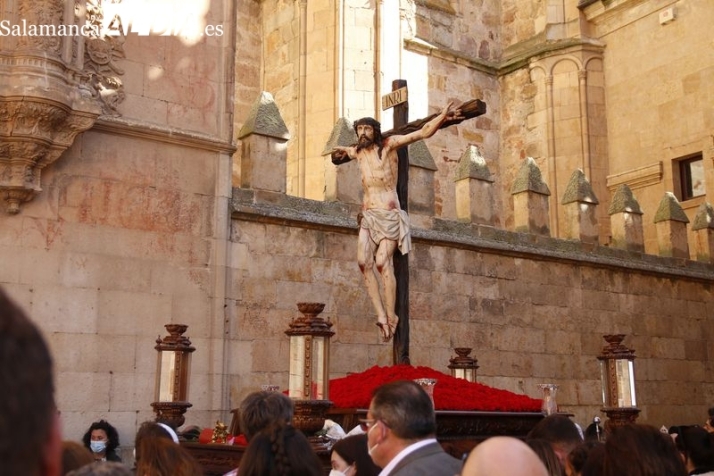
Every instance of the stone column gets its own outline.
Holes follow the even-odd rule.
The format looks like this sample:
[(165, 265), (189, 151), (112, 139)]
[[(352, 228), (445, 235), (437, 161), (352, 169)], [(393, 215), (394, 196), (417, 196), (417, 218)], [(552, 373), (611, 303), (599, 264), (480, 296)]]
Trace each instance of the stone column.
[(516, 232), (522, 232), (550, 236), (548, 203), (550, 192), (548, 186), (543, 182), (541, 173), (533, 158), (528, 157), (525, 161), (517, 174), (511, 191), (514, 203), (514, 227)]
[(483, 156), (477, 146), (471, 144), (461, 157), (455, 173), (455, 194), (457, 219), (461, 221), (492, 226), (495, 224), (494, 215), (493, 179)]
[(618, 188), (613, 197), (612, 202), (608, 210), (610, 216), (612, 233), (611, 246), (615, 248), (624, 249), (631, 251), (644, 252), (644, 236), (642, 218), (643, 214), (638, 202), (634, 197), (630, 188), (625, 183)]
[(657, 239), (659, 250), (659, 254), (663, 256), (690, 259), (686, 227), (689, 220), (678, 201), (672, 192), (666, 192), (660, 203), (654, 219), (657, 233)]
[(252, 107), (244, 124), (238, 135), (238, 139), (242, 141), (240, 164), (240, 187), (258, 190), (263, 190), (286, 193), (287, 143), (290, 135), (271, 94), (267, 92), (262, 92)]
[(336, 146), (350, 146), (356, 144), (358, 139), (351, 121), (346, 118), (340, 118), (335, 125), (322, 153), (325, 158), (325, 178), (326, 184), (325, 201), (337, 201), (347, 203), (362, 204), (362, 190), (359, 166), (355, 160), (336, 166), (331, 162), (331, 151)]
[(599, 239), (597, 213), (597, 206), (599, 202), (594, 193), (591, 186), (582, 170), (578, 169), (572, 174), (565, 191), (561, 202), (564, 207), (565, 220), (562, 228), (563, 236), (568, 239), (573, 239), (588, 243), (598, 244)]
[(435, 212), (434, 176), (437, 169), (434, 159), (424, 141), (422, 140), (408, 145), (409, 168), (408, 193), (408, 210), (412, 225), (423, 228), (431, 228), (431, 222)]
[(692, 227), (695, 239), (695, 256), (697, 261), (714, 262), (714, 207), (707, 202), (701, 204), (696, 213)]

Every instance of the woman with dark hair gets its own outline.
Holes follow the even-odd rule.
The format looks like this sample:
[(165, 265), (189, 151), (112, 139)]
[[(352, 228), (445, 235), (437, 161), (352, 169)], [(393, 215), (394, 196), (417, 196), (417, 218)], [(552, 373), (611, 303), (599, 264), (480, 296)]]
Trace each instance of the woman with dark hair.
[(605, 443), (605, 451), (603, 461), (603, 476), (686, 476), (687, 472), (681, 457), (678, 452), (671, 437), (653, 426), (641, 424), (629, 424), (615, 428), (609, 433)]
[(241, 460), (237, 476), (324, 476), (324, 471), (322, 465), (307, 439), (303, 434), (291, 426), (287, 425), (276, 425), (260, 432), (252, 438)]
[(561, 462), (550, 443), (550, 442), (544, 439), (536, 438), (530, 438), (525, 441), (528, 446), (536, 453), (547, 469), (549, 476), (565, 476), (565, 471)]
[(102, 420), (92, 423), (82, 439), (84, 446), (92, 451), (95, 460), (122, 462), (116, 451), (119, 445), (119, 438), (117, 430), (105, 420)]
[(136, 476), (198, 476), (203, 475), (203, 470), (194, 457), (184, 448), (169, 437), (154, 435), (147, 435), (137, 439), (137, 444)]
[(585, 466), (591, 453), (597, 449), (603, 447), (604, 443), (596, 440), (587, 440), (586, 440), (571, 451), (568, 455), (566, 463), (565, 472), (567, 476), (575, 476), (583, 474), (583, 469)]
[(332, 448), (331, 459), (332, 470), (329, 476), (376, 476), (381, 472), (381, 468), (375, 465), (368, 453), (367, 434), (358, 434), (346, 437), (336, 442)]
[(689, 475), (705, 475), (710, 476), (714, 475), (714, 443), (712, 440), (712, 435), (703, 428), (696, 426), (683, 427), (675, 439), (675, 443), (684, 460)]

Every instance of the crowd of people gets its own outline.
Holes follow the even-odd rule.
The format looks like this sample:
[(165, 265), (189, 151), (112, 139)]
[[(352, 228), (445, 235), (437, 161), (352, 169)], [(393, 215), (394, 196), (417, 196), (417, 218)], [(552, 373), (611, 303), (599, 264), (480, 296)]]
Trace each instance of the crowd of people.
[[(358, 430), (332, 445), (330, 476), (577, 476), (665, 476), (714, 475), (714, 407), (703, 426), (674, 426), (665, 431), (645, 424), (629, 424), (604, 430), (596, 420), (583, 432), (568, 416), (557, 414), (545, 417), (530, 431), (525, 440), (504, 436), (488, 437), (460, 460), (446, 453), (436, 438), (436, 418), (431, 399), (419, 385), (411, 381), (396, 381), (379, 386), (373, 394), (367, 414)], [(120, 446), (118, 431), (106, 420), (93, 421), (80, 441), (62, 441), (58, 413), (55, 404), (51, 355), (40, 331), (0, 288), (0, 386), (4, 389), (0, 402), (0, 476), (199, 476), (204, 473), (195, 458), (181, 445), (174, 429), (162, 422), (144, 422), (136, 433), (134, 467), (124, 464), (117, 450)], [(240, 427), (248, 444), (238, 466), (228, 475), (249, 476), (321, 476), (326, 470), (306, 437), (291, 425), (295, 408), (292, 400), (281, 393), (261, 391), (248, 395), (239, 407)]]

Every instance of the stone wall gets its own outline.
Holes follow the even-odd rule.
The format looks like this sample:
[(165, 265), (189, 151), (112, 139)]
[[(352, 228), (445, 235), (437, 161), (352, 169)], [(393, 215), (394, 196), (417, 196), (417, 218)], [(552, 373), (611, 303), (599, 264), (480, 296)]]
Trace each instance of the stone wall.
[[(714, 397), (709, 340), (714, 332), (711, 297), (714, 281), (710, 266), (555, 239), (436, 219), (433, 229), (416, 229), (413, 235), (414, 249), (410, 254), (410, 302), (411, 364), (424, 365), (446, 372), (454, 347), (473, 347), (479, 366), (479, 382), (539, 398), (538, 383), (550, 382), (560, 384), (558, 400), (563, 411), (572, 412), (579, 423), (587, 424), (601, 407), (600, 378), (597, 356), (605, 345), (603, 334), (627, 333), (625, 344), (636, 350), (635, 370), (641, 421), (657, 425), (699, 421)], [(392, 365), (392, 345), (380, 343), (374, 315), (355, 261), (356, 245), (355, 211), (343, 205), (309, 201), (267, 192), (234, 189), (233, 203), (231, 292), (231, 399), (235, 404), (248, 392), (265, 383), (288, 384), (288, 339), (284, 334), (291, 319), (298, 316), (296, 301), (317, 301), (327, 303), (323, 316), (334, 323), (331, 351), (331, 376), (336, 377), (377, 365)]]
[[(141, 35), (129, 31), (111, 64), (123, 87), (124, 100), (117, 100), (115, 113), (101, 115), (90, 130), (80, 135), (56, 162), (42, 171), (42, 190), (15, 215), (0, 213), (0, 284), (28, 313), (46, 336), (55, 360), (56, 396), (65, 438), (78, 441), (91, 423), (103, 417), (116, 426), (128, 462), (138, 424), (155, 417), (150, 405), (154, 400), (154, 379), (156, 371), (156, 337), (166, 335), (165, 323), (186, 323), (195, 346), (191, 398), (197, 410), (196, 419), (207, 425), (228, 405), (224, 396), (221, 345), (224, 323), (223, 297), (229, 223), (228, 204), (231, 191), (232, 117), (234, 39), (232, 2), (217, 0), (205, 5), (207, 10), (189, 18), (203, 24), (223, 26), (224, 35), (194, 38), (178, 35)], [(61, 2), (23, 2), (24, 8), (14, 12), (19, 17)], [(5, 86), (19, 92), (28, 81), (21, 73), (8, 79)], [(17, 57), (17, 50), (1, 48), (0, 57)], [(44, 118), (24, 116), (28, 123)]]

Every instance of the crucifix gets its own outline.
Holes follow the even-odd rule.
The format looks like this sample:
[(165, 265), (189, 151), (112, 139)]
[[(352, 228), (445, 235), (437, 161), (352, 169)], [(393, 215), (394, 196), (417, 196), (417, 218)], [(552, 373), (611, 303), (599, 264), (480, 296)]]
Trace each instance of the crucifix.
[[(383, 342), (393, 341), (393, 364), (409, 364), (409, 275), (407, 254), (411, 248), (411, 241), (407, 211), (408, 201), (408, 177), (409, 161), (406, 145), (431, 137), (437, 130), (486, 113), (486, 104), (479, 100), (472, 100), (455, 107), (450, 103), (439, 112), (426, 118), (408, 123), (408, 109), (406, 80), (394, 80), (392, 86), (394, 92), (384, 97), (384, 104), (389, 107), (394, 106), (394, 129), (382, 134), (380, 122), (368, 117), (355, 121), (354, 126), (359, 142), (349, 147), (335, 147), (331, 154), (332, 162), (337, 165), (353, 160), (358, 160), (364, 194), (362, 210), (358, 217), (359, 228), (357, 261), (364, 278), (368, 293), (377, 314), (377, 325)], [(380, 294), (377, 275), (381, 276), (382, 290)]]

